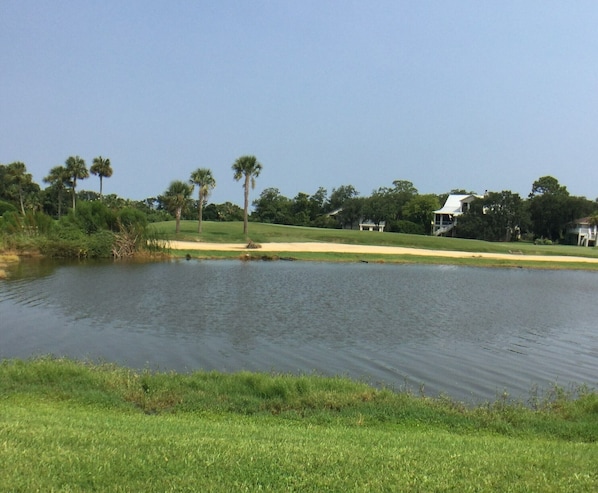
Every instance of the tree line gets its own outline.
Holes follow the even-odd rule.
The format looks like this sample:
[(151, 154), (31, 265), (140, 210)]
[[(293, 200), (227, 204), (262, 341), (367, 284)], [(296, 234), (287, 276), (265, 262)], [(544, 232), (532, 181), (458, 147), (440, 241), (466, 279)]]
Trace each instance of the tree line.
[(560, 184), (556, 178), (546, 175), (534, 181), (527, 199), (509, 190), (497, 192), (486, 191), (483, 195), (464, 190), (454, 190), (441, 194), (420, 194), (412, 182), (405, 180), (395, 180), (390, 187), (381, 187), (364, 197), (351, 185), (344, 185), (332, 190), (330, 196), (322, 186), (312, 195), (301, 192), (291, 199), (283, 196), (276, 187), (265, 189), (253, 203), (254, 209), (252, 219), (261, 222), (303, 226), (356, 228), (361, 221), (370, 221), (377, 225), (385, 224), (384, 231), (415, 234), (431, 234), (435, 210), (440, 209), (450, 194), (476, 195), (468, 211), (458, 218), (457, 226), (450, 233), (457, 237), (490, 241), (515, 241), (520, 239), (565, 242), (567, 226), (577, 219), (586, 217), (598, 224), (598, 201), (570, 195), (566, 187)]
[[(94, 158), (89, 169), (81, 156), (69, 156), (63, 165), (53, 167), (43, 180), (48, 186), (43, 189), (35, 183), (22, 161), (0, 166), (0, 210), (2, 230), (41, 230), (54, 218), (65, 224), (75, 225), (88, 235), (103, 229), (118, 232), (135, 224), (174, 219), (179, 233), (181, 219), (197, 219), (200, 234), (203, 221), (243, 221), (243, 233), (247, 235), (249, 221), (290, 225), (329, 228), (357, 228), (360, 222), (368, 221), (378, 225), (384, 223), (386, 232), (417, 234), (430, 234), (435, 210), (439, 209), (450, 194), (471, 194), (476, 196), (468, 211), (459, 217), (458, 224), (450, 233), (454, 236), (492, 241), (511, 241), (522, 239), (565, 242), (567, 225), (578, 218), (589, 216), (598, 224), (598, 202), (572, 195), (552, 176), (543, 176), (534, 182), (526, 199), (511, 191), (487, 192), (480, 196), (464, 190), (453, 190), (440, 194), (420, 194), (412, 182), (405, 180), (394, 180), (390, 186), (380, 187), (363, 197), (353, 185), (342, 185), (329, 192), (321, 186), (312, 194), (300, 192), (292, 198), (284, 197), (277, 188), (267, 188), (252, 202), (253, 212), (249, 211), (249, 194), (264, 167), (254, 156), (240, 156), (231, 166), (233, 179), (243, 183), (243, 209), (233, 203), (215, 204), (207, 202), (217, 182), (210, 168), (198, 168), (191, 172), (188, 180), (174, 180), (162, 194), (138, 202), (103, 193), (104, 180), (113, 176), (110, 159), (99, 156)], [(99, 177), (99, 192), (77, 191), (81, 181), (89, 178), (90, 174)], [(196, 189), (198, 193), (195, 200), (192, 193)]]
[[(34, 247), (51, 256), (82, 257), (129, 256), (148, 243), (146, 224), (151, 222), (175, 219), (176, 233), (180, 233), (180, 219), (198, 218), (198, 233), (202, 232), (203, 219), (218, 221), (243, 221), (243, 232), (247, 236), (249, 217), (249, 193), (263, 167), (254, 156), (241, 156), (232, 164), (233, 178), (238, 181), (243, 179), (244, 199), (244, 210), (229, 202), (222, 204), (207, 204), (208, 198), (216, 183), (211, 170), (207, 168), (199, 168), (192, 172), (187, 181), (177, 180), (172, 182), (163, 194), (140, 201), (134, 201), (103, 193), (103, 180), (113, 175), (110, 159), (97, 156), (88, 170), (84, 159), (79, 156), (69, 156), (63, 165), (53, 167), (43, 180), (48, 186), (44, 189), (34, 182), (24, 163), (18, 162), (0, 166), (0, 246), (22, 250), (30, 244), (22, 238), (35, 238)], [(78, 185), (92, 174), (100, 178), (99, 193), (78, 189)], [(195, 187), (198, 191), (197, 200), (190, 198)], [(198, 211), (195, 217), (190, 216), (194, 208)]]

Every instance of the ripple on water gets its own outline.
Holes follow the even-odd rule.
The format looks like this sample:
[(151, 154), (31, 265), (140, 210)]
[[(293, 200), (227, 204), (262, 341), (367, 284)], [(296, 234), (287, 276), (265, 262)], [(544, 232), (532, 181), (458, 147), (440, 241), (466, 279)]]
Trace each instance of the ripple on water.
[(418, 392), (421, 385), (429, 393), (444, 393), (463, 399), (491, 399), (506, 388), (511, 394), (527, 395), (532, 386), (574, 382), (598, 384), (598, 338), (590, 309), (598, 295), (597, 273), (407, 265), (221, 261), (215, 262), (179, 261), (150, 264), (89, 264), (54, 267), (42, 276), (17, 278), (0, 284), (0, 356), (20, 357), (51, 352), (70, 356), (100, 358), (132, 366), (189, 371), (195, 369), (230, 371), (250, 370), (304, 373), (339, 374), (401, 389), (407, 384)]

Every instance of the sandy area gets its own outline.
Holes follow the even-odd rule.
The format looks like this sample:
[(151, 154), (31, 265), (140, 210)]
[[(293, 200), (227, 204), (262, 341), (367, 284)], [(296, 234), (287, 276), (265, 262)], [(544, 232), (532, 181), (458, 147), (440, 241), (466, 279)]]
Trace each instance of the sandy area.
[(275, 253), (312, 252), (348, 253), (365, 254), (384, 254), (462, 258), (478, 258), (519, 260), (553, 262), (577, 262), (598, 263), (598, 258), (563, 256), (548, 256), (513, 254), (485, 253), (477, 253), (457, 251), (430, 250), (413, 248), (363, 245), (354, 245), (334, 243), (307, 242), (285, 243), (262, 243), (260, 249), (247, 249), (245, 244), (194, 242), (170, 241), (169, 245), (171, 249), (186, 250), (198, 250), (250, 252), (256, 253), (261, 252)]

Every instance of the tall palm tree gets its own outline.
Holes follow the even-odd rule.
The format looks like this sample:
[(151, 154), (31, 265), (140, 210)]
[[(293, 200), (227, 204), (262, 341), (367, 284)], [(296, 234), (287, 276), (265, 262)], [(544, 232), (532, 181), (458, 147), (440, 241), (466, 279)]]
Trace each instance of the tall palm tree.
[(198, 233), (202, 233), (202, 226), (203, 206), (211, 190), (217, 185), (210, 169), (204, 168), (198, 168), (191, 174), (190, 183), (198, 186)]
[(69, 174), (72, 193), (72, 203), (73, 211), (75, 211), (76, 203), (76, 187), (78, 179), (84, 179), (88, 177), (89, 173), (85, 164), (85, 162), (82, 157), (76, 156), (70, 156), (65, 162), (67, 170)]
[(244, 190), (244, 223), (243, 232), (245, 236), (247, 236), (248, 226), (249, 191), (250, 184), (252, 189), (255, 188), (255, 180), (259, 175), (262, 169), (262, 165), (257, 160), (255, 156), (247, 155), (238, 158), (232, 166), (232, 169), (234, 173), (234, 179), (238, 181), (244, 178), (244, 182), (243, 186)]
[(102, 156), (99, 156), (95, 158), (94, 157), (92, 166), (90, 168), (90, 172), (95, 175), (99, 176), (100, 180), (100, 199), (102, 199), (103, 178), (108, 178), (112, 176), (113, 172), (109, 158), (102, 158)]
[(177, 235), (180, 231), (180, 223), (182, 212), (188, 205), (189, 200), (193, 191), (193, 185), (187, 183), (179, 180), (172, 182), (162, 197), (169, 211), (175, 215), (176, 225), (175, 231)]
[(68, 170), (63, 166), (59, 165), (52, 168), (47, 176), (42, 180), (47, 183), (56, 189), (58, 198), (58, 217), (61, 218), (62, 202), (62, 194), (66, 187), (70, 182), (70, 174)]

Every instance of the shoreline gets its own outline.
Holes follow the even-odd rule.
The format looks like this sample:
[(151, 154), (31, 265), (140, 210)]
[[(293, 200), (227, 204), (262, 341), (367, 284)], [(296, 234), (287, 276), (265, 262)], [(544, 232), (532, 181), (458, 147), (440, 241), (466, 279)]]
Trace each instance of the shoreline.
[(598, 258), (568, 256), (542, 255), (527, 255), (516, 253), (511, 254), (446, 250), (433, 250), (417, 248), (364, 245), (318, 242), (268, 243), (262, 243), (259, 248), (247, 248), (246, 244), (232, 243), (216, 243), (185, 241), (172, 240), (167, 242), (170, 249), (178, 250), (213, 251), (248, 253), (266, 252), (271, 253), (336, 253), (359, 254), (406, 255), (424, 257), (438, 257), (458, 259), (480, 259), (548, 262), (583, 263), (598, 264)]

